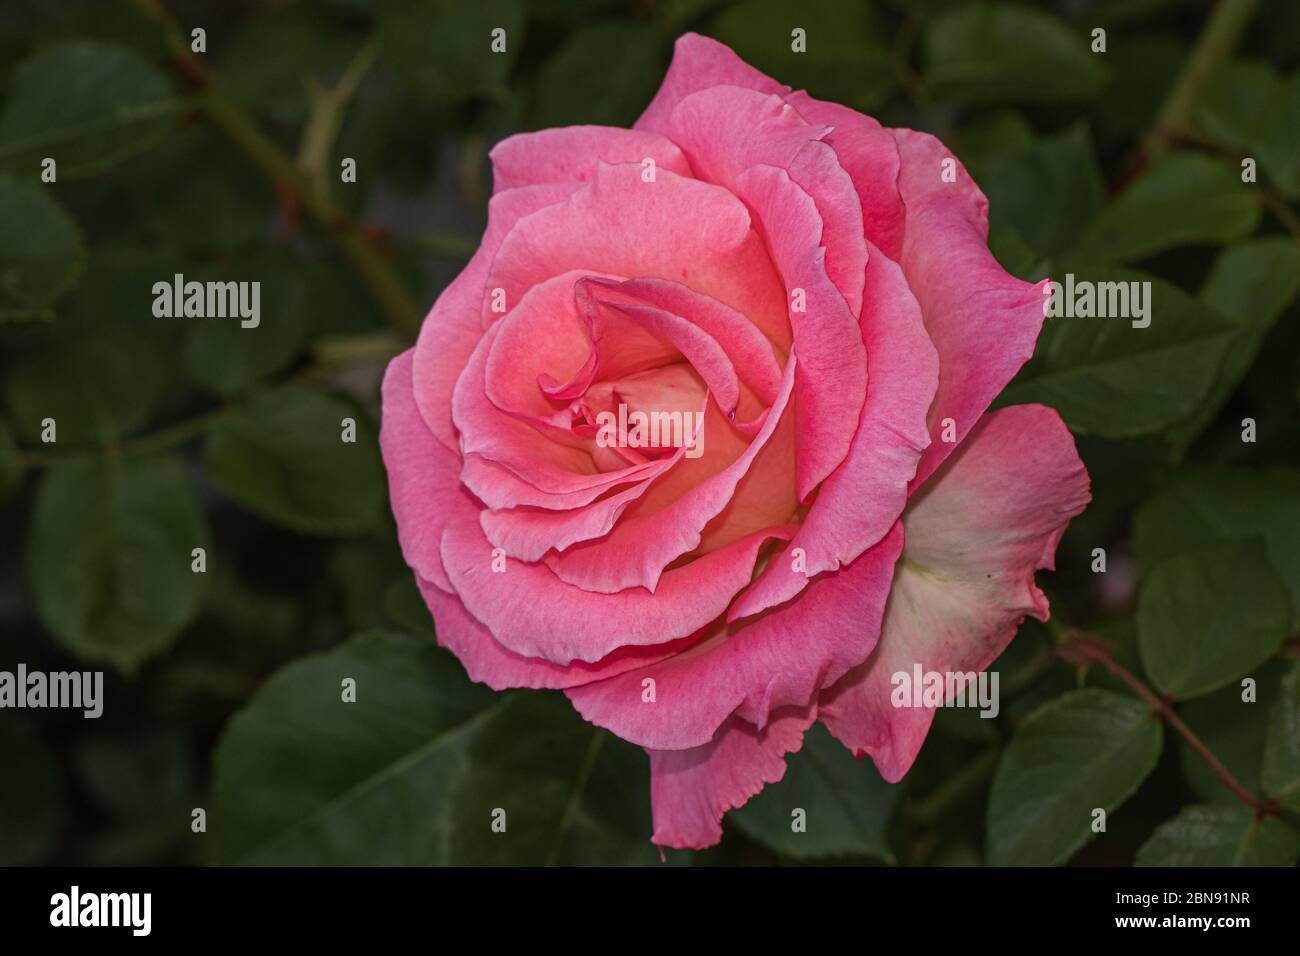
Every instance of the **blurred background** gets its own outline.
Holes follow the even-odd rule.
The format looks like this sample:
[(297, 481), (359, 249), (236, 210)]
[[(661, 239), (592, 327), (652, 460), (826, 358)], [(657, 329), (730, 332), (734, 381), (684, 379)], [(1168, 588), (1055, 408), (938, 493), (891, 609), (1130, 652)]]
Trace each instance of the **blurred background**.
[[(70, 710), (0, 711), (0, 864), (411, 863), (655, 863), (643, 752), (581, 722), (557, 693), (488, 694), (441, 649), (397, 546), (376, 446), (379, 375), (478, 244), (491, 185), (486, 150), (511, 132), (582, 123), (630, 125), (655, 92), (681, 32), (705, 32), (787, 85), (944, 138), (990, 197), (991, 246), (1006, 269), (1028, 280), (1065, 273), (1154, 283), (1154, 325), (1137, 332), (1122, 320), (1050, 320), (1035, 356), (1004, 397), (1056, 406), (1074, 431), (1094, 482), (1094, 502), (1060, 544), (1057, 573), (1038, 575), (1055, 608), (1052, 630), (1029, 621), (1000, 663), (1001, 714), (943, 709), (912, 773), (892, 787), (818, 729), (791, 760), (787, 778), (727, 818), (723, 844), (703, 853), (668, 852), (674, 865), (840, 862), (892, 864), (1252, 862), (1292, 865), (1299, 853), (1296, 659), (1300, 612), (1300, 218), (1300, 4), (1287, 0), (1068, 0), (1020, 4), (958, 0), (473, 0), (5, 0), (0, 26), (0, 670), (104, 670), (106, 707), (97, 721)], [(176, 274), (262, 282), (262, 325), (252, 333), (231, 320), (155, 318), (151, 286)], [(1196, 753), (1187, 736), (1159, 727), (1122, 673), (1169, 700), (1238, 788)], [(1112, 642), (1089, 668), (1061, 653), (1078, 629)], [(339, 675), (358, 679), (357, 709), (339, 717)], [(508, 805), (511, 840), (492, 839), (487, 814)], [(358, 421), (356, 444), (338, 441), (342, 417)], [(808, 832), (791, 833), (791, 807), (807, 809)], [(506, 52), (488, 54), (490, 31), (505, 28)], [(806, 30), (807, 52), (791, 52), (793, 28)], [(57, 444), (42, 441), (43, 419), (56, 419)], [(206, 571), (190, 570), (192, 548), (205, 548)]]

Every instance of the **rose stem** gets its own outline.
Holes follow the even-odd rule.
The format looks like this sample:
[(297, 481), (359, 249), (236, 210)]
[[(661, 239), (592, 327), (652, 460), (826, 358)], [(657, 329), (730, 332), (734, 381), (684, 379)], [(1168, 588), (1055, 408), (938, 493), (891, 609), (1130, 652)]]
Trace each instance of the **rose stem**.
[(175, 21), (159, 0), (130, 0), (134, 5), (161, 26), (177, 72), (200, 90), (199, 101), (207, 115), (241, 151), (269, 176), (279, 190), (285, 190), (308, 211), (359, 275), (387, 321), (408, 340), (418, 335), (422, 314), (388, 262), (365, 237), (364, 232), (341, 211), (298, 167), (291, 158), (260, 130), (252, 118), (208, 83), (206, 74), (182, 36)]

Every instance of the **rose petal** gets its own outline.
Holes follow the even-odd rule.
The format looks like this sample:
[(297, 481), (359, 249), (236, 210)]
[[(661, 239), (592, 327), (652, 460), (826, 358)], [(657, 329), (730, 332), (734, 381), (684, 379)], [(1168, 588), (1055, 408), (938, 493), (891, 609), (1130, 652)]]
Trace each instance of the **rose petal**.
[[(904, 544), (901, 523), (881, 543), (838, 572), (818, 578), (795, 600), (744, 626), (716, 626), (705, 638), (672, 658), (567, 691), (570, 700), (585, 719), (641, 746), (665, 750), (679, 750), (704, 745), (732, 715), (762, 729), (772, 712), (786, 706), (806, 706), (823, 689), (866, 660), (877, 640), (896, 560)], [(644, 680), (654, 680), (655, 702), (642, 702)], [(789, 550), (770, 559), (774, 562), (789, 562)]]
[(786, 772), (785, 754), (799, 750), (805, 733), (816, 718), (816, 706), (794, 708), (775, 716), (761, 731), (736, 718), (729, 721), (708, 744), (693, 749), (670, 751), (650, 750), (652, 808), (654, 824), (653, 843), (679, 849), (702, 849), (715, 844), (722, 838), (721, 818), (728, 810), (741, 806), (760, 792), (765, 784), (778, 782)]
[(563, 551), (578, 542), (588, 541), (608, 534), (625, 510), (648, 492), (654, 480), (678, 466), (688, 450), (684, 445), (670, 456), (655, 460), (658, 467), (646, 471), (643, 479), (584, 507), (570, 510), (552, 510), (532, 508), (515, 508), (482, 512), (479, 516), (481, 527), (491, 544), (504, 550), (506, 554), (522, 561), (538, 561), (551, 550)]
[(390, 499), (403, 555), (409, 566), (447, 592), (453, 589), (445, 574), (440, 555), (441, 536), (446, 523), (453, 518), (473, 516), (478, 509), (459, 481), (460, 460), (435, 438), (416, 409), (412, 380), (413, 349), (409, 349), (390, 361), (382, 383), (382, 410), (380, 446), (388, 477)]
[(519, 220), (501, 244), (485, 284), (487, 291), (482, 302), (482, 321), (485, 326), (500, 317), (491, 312), (493, 301), (503, 295), (507, 309), (513, 308), (530, 288), (556, 275), (578, 269), (600, 274), (672, 280), (711, 296), (747, 316), (779, 346), (789, 345), (789, 332), (783, 288), (757, 233), (751, 227), (749, 212), (736, 196), (717, 186), (658, 169), (653, 181), (646, 181), (640, 165), (599, 165), (595, 176), (567, 200)]
[[(665, 566), (699, 546), (706, 525), (732, 503), (738, 487), (786, 417), (786, 408), (797, 372), (796, 359), (791, 357), (778, 399), (753, 440), (746, 445), (737, 445), (738, 453), (720, 446), (720, 439), (729, 433), (714, 405), (707, 410), (701, 457), (683, 460), (644, 498), (603, 538), (578, 544), (560, 554), (548, 555), (546, 562), (559, 579), (586, 590), (608, 594), (635, 587), (658, 591)], [(773, 510), (765, 510), (763, 526), (788, 520), (798, 502), (790, 495)], [(781, 489), (763, 486), (763, 490), (779, 495)], [(779, 471), (765, 477), (777, 479)]]
[[(899, 185), (907, 211), (901, 263), (922, 310), (927, 330), (941, 358), (938, 392), (930, 413), (930, 432), (935, 439), (924, 454), (911, 487), (917, 488), (960, 443), (996, 396), (1032, 354), (1044, 317), (1044, 283), (1034, 286), (1006, 273), (987, 248), (987, 200), (948, 149), (931, 135), (905, 130), (894, 130), (902, 162)], [(956, 441), (943, 441), (944, 422), (951, 418)], [(956, 182), (945, 182), (945, 161), (951, 159)]]
[(1039, 405), (1007, 407), (985, 416), (956, 453), (913, 500), (905, 517), (906, 545), (896, 573), (879, 643), (873, 656), (821, 696), (822, 719), (832, 733), (859, 756), (870, 752), (885, 780), (896, 783), (914, 762), (933, 718), (932, 708), (895, 708), (890, 703), (892, 674), (912, 673), (914, 665), (942, 674), (982, 671), (1006, 648), (1026, 614), (1045, 621), (1049, 604), (1034, 583), (1034, 570), (1053, 567), (1055, 548), (1070, 519), (1082, 511), (1089, 499), (1089, 481), (1070, 434), (1055, 411)]
[[(561, 493), (574, 490), (574, 482), (598, 473), (589, 451), (557, 442), (519, 418), (501, 411), (488, 400), (486, 389), (488, 357), (502, 326), (498, 324), (487, 331), (476, 347), (456, 384), (452, 397), (453, 421), (459, 431), (462, 455), (478, 454), (505, 467), (541, 490)], [(467, 475), (461, 478), (473, 490)]]
[(859, 314), (867, 254), (861, 205), (851, 177), (841, 166), (833, 148), (819, 141), (831, 131), (829, 127), (810, 124), (778, 95), (767, 95), (733, 86), (717, 86), (685, 96), (674, 109), (669, 119), (669, 136), (684, 149), (698, 177), (737, 191), (738, 177), (750, 166), (763, 165), (785, 169), (793, 181), (812, 198), (822, 223), (818, 242), (826, 248), (825, 261), (828, 277), (840, 289), (855, 316)]
[(501, 411), (517, 413), (527, 418), (565, 420), (569, 418), (566, 401), (549, 398), (538, 383), (541, 377), (568, 379), (585, 366), (592, 347), (587, 322), (577, 309), (575, 290), (587, 273), (576, 271), (554, 277), (530, 289), (516, 307), (498, 323), (493, 344), (487, 355), (484, 384), (487, 397)]
[[(797, 464), (797, 492), (802, 502), (844, 460), (857, 426), (866, 393), (866, 356), (859, 324), (841, 293), (829, 279), (824, 264), (825, 248), (821, 246), (822, 221), (811, 198), (783, 170), (769, 166), (752, 166), (737, 178), (738, 194), (753, 208), (790, 299), (787, 304), (800, 369), (795, 385)], [(806, 310), (796, 311), (796, 291), (804, 291)]]
[(544, 658), (562, 666), (575, 660), (595, 662), (622, 646), (662, 644), (692, 634), (721, 614), (733, 596), (749, 580), (758, 551), (770, 537), (787, 537), (794, 529), (768, 529), (663, 575), (656, 594), (637, 588), (610, 594), (594, 594), (560, 581), (547, 567), (500, 556), (501, 573), (493, 570), (494, 554), (476, 519), (451, 522), (443, 533), (441, 555), (448, 576), (467, 609), (508, 649), (526, 656)]
[[(729, 416), (734, 418), (739, 404), (740, 388), (734, 365), (720, 343), (701, 327), (665, 309), (617, 293), (622, 284), (593, 278), (579, 283), (575, 293), (579, 306), (591, 323), (597, 342), (604, 342), (615, 336), (625, 337), (624, 327), (630, 323), (672, 345), (698, 373), (714, 399)], [(629, 373), (621, 369), (616, 372), (607, 371), (602, 361), (599, 367), (604, 378), (620, 378)]]
[(512, 135), (500, 142), (489, 152), (494, 174), (494, 192), (526, 185), (562, 182), (586, 182), (594, 173), (598, 163), (641, 163), (650, 158), (660, 167), (687, 177), (692, 175), (691, 167), (676, 144), (653, 132), (592, 125), (580, 125)]
[(925, 420), (935, 392), (939, 359), (925, 332), (919, 308), (898, 265), (872, 247), (867, 269), (862, 326), (868, 358), (868, 389), (860, 423), (844, 463), (825, 481), (789, 548), (803, 549), (804, 566), (796, 570), (790, 561), (770, 562), (756, 582), (738, 598), (729, 613), (730, 621), (758, 613), (798, 595), (812, 577), (852, 561), (882, 538), (902, 512), (920, 456), (930, 441)]
[(468, 614), (457, 597), (443, 592), (424, 579), (417, 577), (417, 584), (436, 622), (438, 643), (455, 654), (473, 680), (484, 683), (496, 690), (519, 687), (562, 689), (609, 677), (673, 655), (690, 644), (691, 638), (656, 646), (622, 648), (596, 663), (573, 662), (567, 665), (558, 665), (548, 661), (516, 654), (498, 643), (489, 630)]
[(465, 268), (441, 294), (423, 321), (415, 350), (412, 371), (417, 406), (433, 434), (449, 450), (460, 453), (451, 416), (451, 397), (456, 381), (481, 337), (481, 310), (484, 293), (483, 283), (501, 241), (520, 218), (563, 199), (579, 187), (575, 184), (550, 184), (500, 192), (489, 202), (488, 223), (478, 249)]
[(898, 187), (900, 163), (898, 147), (892, 134), (874, 119), (842, 105), (817, 100), (800, 90), (785, 98), (809, 122), (834, 128), (822, 141), (834, 151), (840, 165), (849, 175), (858, 194), (866, 238), (893, 260), (900, 257), (904, 230), (905, 208)]
[(766, 407), (774, 404), (783, 375), (771, 344), (746, 317), (717, 300), (678, 283), (660, 279), (629, 279), (620, 283), (598, 282), (601, 301), (643, 303), (680, 317), (704, 331), (721, 346), (742, 380)]
[(786, 94), (790, 89), (766, 76), (743, 61), (728, 47), (710, 38), (688, 32), (676, 40), (673, 59), (662, 83), (654, 98), (634, 125), (634, 129), (665, 133), (672, 110), (682, 98), (696, 91), (719, 85), (737, 86), (767, 94)]

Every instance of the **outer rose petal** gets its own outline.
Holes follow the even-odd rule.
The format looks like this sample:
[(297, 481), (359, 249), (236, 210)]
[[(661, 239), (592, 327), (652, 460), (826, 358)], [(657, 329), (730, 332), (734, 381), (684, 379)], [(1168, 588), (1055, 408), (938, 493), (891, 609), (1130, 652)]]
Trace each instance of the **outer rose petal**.
[(580, 662), (563, 665), (514, 653), (498, 643), (489, 631), (466, 611), (457, 597), (443, 592), (424, 579), (417, 577), (419, 589), (436, 621), (438, 643), (456, 654), (472, 680), (481, 682), (496, 690), (518, 687), (562, 689), (609, 677), (673, 655), (690, 644), (690, 638), (655, 646), (623, 648), (598, 662), (589, 664)]
[(693, 33), (686, 33), (676, 41), (673, 60), (655, 97), (634, 125), (634, 129), (666, 133), (669, 115), (680, 100), (691, 93), (718, 85), (738, 86), (764, 93), (786, 94), (791, 90), (763, 74), (743, 61), (727, 46), (709, 38)]
[(505, 557), (505, 573), (494, 573), (492, 548), (475, 519), (450, 523), (443, 535), (441, 553), (448, 576), (469, 612), (486, 626), (507, 649), (526, 656), (544, 658), (560, 665), (578, 661), (596, 662), (625, 645), (660, 645), (692, 634), (723, 613), (731, 599), (750, 578), (759, 548), (771, 537), (788, 538), (794, 529), (773, 527), (662, 575), (657, 593), (635, 588), (613, 594), (595, 594), (562, 582), (545, 566), (524, 563)]
[(804, 734), (816, 718), (816, 706), (782, 710), (760, 731), (736, 718), (730, 719), (709, 743), (692, 749), (672, 751), (648, 750), (651, 763), (651, 789), (655, 844), (682, 849), (701, 849), (717, 843), (722, 835), (720, 820), (726, 811), (744, 804), (767, 784), (779, 781), (786, 771), (785, 755), (801, 748)]
[[(940, 356), (939, 390), (930, 412), (931, 435), (936, 437), (925, 453), (911, 487), (917, 488), (960, 443), (996, 396), (1031, 355), (1044, 319), (1044, 290), (1049, 280), (1034, 286), (1005, 273), (987, 247), (987, 200), (950, 151), (931, 135), (907, 130), (893, 130), (903, 160), (898, 184), (907, 210), (901, 264), (922, 309), (928, 333)], [(956, 443), (938, 440), (945, 417), (955, 422)], [(943, 162), (950, 158), (955, 165), (956, 182), (944, 183)]]
[(1003, 408), (984, 417), (957, 452), (915, 498), (904, 518), (907, 536), (875, 654), (821, 696), (821, 718), (833, 735), (858, 754), (871, 753), (884, 779), (896, 783), (914, 762), (933, 718), (932, 708), (896, 708), (891, 705), (891, 675), (920, 664), (924, 671), (960, 673), (983, 670), (1006, 648), (1026, 614), (1045, 621), (1049, 605), (1032, 580), (1036, 568), (1053, 568), (1055, 548), (1070, 519), (1082, 511), (1090, 498), (1088, 476), (1074, 448), (1073, 439), (1055, 411), (1040, 405)]
[[(866, 660), (876, 642), (897, 558), (904, 542), (900, 523), (892, 534), (840, 572), (819, 578), (796, 600), (738, 628), (716, 627), (706, 638), (672, 658), (615, 677), (569, 690), (568, 696), (582, 717), (634, 743), (663, 750), (679, 750), (704, 745), (732, 715), (762, 729), (776, 709), (807, 705), (825, 687)], [(641, 700), (643, 680), (648, 677), (655, 681), (656, 701), (648, 705)], [(773, 556), (772, 562), (788, 562), (788, 552)]]
[(395, 517), (400, 545), (407, 565), (448, 593), (453, 589), (445, 574), (440, 555), (440, 543), (443, 530), (449, 520), (458, 517), (472, 517), (477, 511), (477, 505), (459, 483), (460, 459), (440, 443), (429, 430), (416, 408), (411, 371), (414, 349), (409, 349), (393, 359), (386, 370), (382, 387), (381, 450), (388, 476), (391, 505)]
[(797, 571), (789, 561), (770, 561), (756, 582), (741, 595), (729, 611), (729, 620), (736, 620), (789, 600), (807, 586), (810, 577), (852, 561), (886, 534), (906, 506), (909, 483), (929, 438), (925, 419), (937, 385), (938, 357), (926, 334), (918, 306), (898, 265), (871, 246), (867, 270), (862, 324), (868, 359), (868, 390), (859, 425), (845, 462), (826, 480), (789, 548), (803, 548), (806, 566)]
[(822, 224), (820, 243), (826, 248), (825, 259), (828, 276), (841, 291), (855, 316), (860, 312), (863, 279), (867, 256), (861, 205), (852, 180), (840, 164), (833, 148), (819, 141), (831, 131), (829, 127), (812, 125), (779, 96), (762, 94), (732, 86), (717, 86), (691, 94), (678, 103), (671, 114), (669, 136), (684, 150), (699, 177), (736, 191), (738, 175), (751, 166), (766, 165), (784, 169), (793, 181), (813, 199)]
[(898, 147), (890, 130), (886, 130), (874, 119), (842, 105), (817, 100), (800, 90), (785, 98), (807, 121), (834, 127), (822, 141), (833, 149), (840, 165), (849, 173), (859, 198), (866, 237), (889, 257), (898, 260), (901, 251), (906, 209), (898, 189), (900, 161)]
[(494, 173), (494, 192), (525, 185), (562, 182), (586, 182), (594, 174), (598, 163), (641, 163), (647, 158), (653, 159), (657, 166), (685, 176), (692, 175), (691, 167), (677, 145), (664, 137), (652, 132), (592, 125), (580, 125), (518, 134), (501, 141), (489, 153)]

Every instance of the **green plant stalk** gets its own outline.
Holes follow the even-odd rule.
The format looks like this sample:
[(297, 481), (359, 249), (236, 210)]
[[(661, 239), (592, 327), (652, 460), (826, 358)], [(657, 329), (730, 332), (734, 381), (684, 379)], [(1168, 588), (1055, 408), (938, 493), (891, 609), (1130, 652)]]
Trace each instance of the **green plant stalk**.
[(236, 145), (275, 182), (289, 189), (306, 210), (315, 218), (357, 272), (390, 324), (408, 339), (414, 339), (419, 333), (421, 314), (388, 262), (356, 229), (333, 203), (319, 193), (291, 159), (262, 133), (242, 110), (219, 94), (209, 89), (200, 100), (208, 114)]
[(1002, 752), (1000, 743), (981, 753), (944, 783), (924, 797), (905, 804), (904, 811), (906, 818), (915, 824), (930, 825), (943, 818), (951, 808), (960, 804), (983, 787), (993, 775)]
[(313, 81), (309, 90), (312, 100), (312, 109), (302, 134), (298, 155), (298, 164), (305, 172), (318, 192), (326, 192), (326, 168), (343, 122), (345, 110), (355, 95), (378, 54), (378, 45), (373, 36), (362, 45), (333, 89), (321, 90)]
[(1169, 137), (1187, 132), (1190, 126), (1195, 103), (1210, 72), (1235, 49), (1256, 11), (1259, 0), (1218, 0), (1207, 19), (1194, 47), (1159, 112), (1153, 127), (1143, 143), (1142, 155), (1148, 162), (1160, 156), (1169, 146)]
[(376, 332), (331, 336), (320, 339), (312, 345), (311, 350), (316, 372), (338, 366), (371, 362), (387, 362), (406, 348), (406, 343), (390, 332)]
[(179, 446), (201, 436), (226, 414), (229, 409), (217, 408), (148, 434), (128, 439), (52, 453), (25, 449), (18, 452), (18, 461), (24, 468), (39, 468), (84, 455), (103, 453), (113, 456), (125, 456), (149, 454)]
[(278, 186), (288, 190), (316, 221), (359, 275), (387, 321), (406, 338), (414, 340), (419, 330), (422, 315), (390, 264), (362, 235), (345, 214), (317, 189), (289, 156), (260, 130), (250, 116), (207, 83), (202, 69), (191, 53), (175, 22), (159, 0), (131, 0), (137, 8), (161, 26), (167, 46), (182, 74), (202, 89), (197, 101), (208, 116), (246, 156)]

